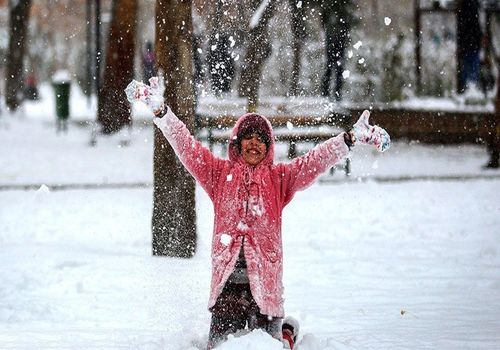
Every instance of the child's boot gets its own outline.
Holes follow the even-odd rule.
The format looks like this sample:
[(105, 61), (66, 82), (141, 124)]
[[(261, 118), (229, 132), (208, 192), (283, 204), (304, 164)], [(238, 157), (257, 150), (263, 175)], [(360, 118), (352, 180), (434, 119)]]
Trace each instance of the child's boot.
[(287, 316), (284, 320), (282, 326), (282, 332), (283, 342), (286, 349), (293, 349), (299, 332), (299, 324), (297, 320), (290, 316)]

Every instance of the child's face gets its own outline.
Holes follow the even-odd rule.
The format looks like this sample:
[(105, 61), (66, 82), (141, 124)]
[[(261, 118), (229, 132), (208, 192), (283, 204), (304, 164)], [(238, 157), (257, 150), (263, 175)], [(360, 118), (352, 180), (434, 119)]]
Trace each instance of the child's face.
[(250, 165), (254, 166), (258, 164), (265, 158), (267, 151), (266, 145), (258, 134), (253, 133), (243, 136), (241, 143), (241, 154), (245, 162)]

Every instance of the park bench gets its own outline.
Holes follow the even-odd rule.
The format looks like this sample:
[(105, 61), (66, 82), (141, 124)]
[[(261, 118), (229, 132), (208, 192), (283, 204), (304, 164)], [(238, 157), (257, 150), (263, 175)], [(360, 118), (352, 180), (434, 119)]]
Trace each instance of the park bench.
[[(309, 143), (316, 144), (325, 140), (351, 127), (363, 110), (368, 108), (372, 110), (370, 122), (381, 126), (388, 130), (393, 140), (400, 139), (412, 140), (425, 143), (451, 144), (464, 143), (483, 143), (488, 140), (495, 128), (497, 116), (489, 106), (456, 106), (452, 108), (435, 108), (431, 105), (428, 109), (415, 109), (410, 106), (390, 107), (382, 105), (368, 106), (358, 106), (347, 109), (326, 110), (321, 108), (313, 110), (313, 103), (302, 108), (288, 107), (284, 104), (273, 105), (269, 103), (264, 113), (273, 125), (276, 142), (288, 144), (288, 159), (298, 156), (297, 145)], [(197, 137), (201, 140), (207, 142), (211, 150), (215, 144), (224, 145), (229, 141), (231, 130), (242, 111), (234, 111), (230, 114), (219, 113), (228, 108), (222, 105), (219, 109), (207, 110), (197, 114), (196, 120)], [(351, 162), (347, 160), (345, 166), (346, 175), (350, 173)], [(305, 111), (310, 109), (311, 113)]]

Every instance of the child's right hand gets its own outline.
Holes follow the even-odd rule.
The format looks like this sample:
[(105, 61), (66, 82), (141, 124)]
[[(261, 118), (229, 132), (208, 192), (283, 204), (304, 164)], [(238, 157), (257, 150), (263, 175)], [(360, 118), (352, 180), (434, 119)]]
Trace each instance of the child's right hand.
[(134, 80), (130, 83), (125, 90), (126, 95), (129, 102), (133, 103), (137, 101), (140, 101), (147, 105), (151, 111), (157, 116), (164, 110), (164, 99), (163, 94), (164, 88), (161, 82), (158, 77), (153, 77), (149, 79), (150, 86), (141, 82)]

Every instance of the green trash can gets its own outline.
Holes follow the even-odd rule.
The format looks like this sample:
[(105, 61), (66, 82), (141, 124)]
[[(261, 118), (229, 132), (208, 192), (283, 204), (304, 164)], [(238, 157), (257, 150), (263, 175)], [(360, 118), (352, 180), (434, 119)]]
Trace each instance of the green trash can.
[(71, 85), (69, 81), (62, 81), (60, 82), (54, 82), (53, 84), (55, 92), (56, 98), (56, 114), (59, 119), (69, 119), (69, 105), (70, 87)]
[(66, 71), (59, 71), (54, 75), (53, 84), (55, 95), (55, 108), (57, 119), (57, 132), (62, 130), (67, 131), (67, 121), (70, 115), (69, 101), (70, 93), (71, 81), (69, 75)]

